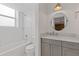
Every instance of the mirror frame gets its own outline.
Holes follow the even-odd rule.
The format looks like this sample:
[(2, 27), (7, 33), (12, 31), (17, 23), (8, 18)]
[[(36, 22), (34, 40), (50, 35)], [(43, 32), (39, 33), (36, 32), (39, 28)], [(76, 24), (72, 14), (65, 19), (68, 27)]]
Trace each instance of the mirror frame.
[[(52, 27), (53, 27), (55, 31), (60, 31), (64, 29), (67, 25), (68, 21), (68, 18), (65, 12), (63, 11), (59, 11), (52, 13)], [(58, 14), (61, 13), (64, 17), (64, 28), (60, 30), (56, 30), (55, 27), (55, 25), (54, 18), (56, 14)], [(59, 17), (59, 16), (58, 15), (58, 17)]]

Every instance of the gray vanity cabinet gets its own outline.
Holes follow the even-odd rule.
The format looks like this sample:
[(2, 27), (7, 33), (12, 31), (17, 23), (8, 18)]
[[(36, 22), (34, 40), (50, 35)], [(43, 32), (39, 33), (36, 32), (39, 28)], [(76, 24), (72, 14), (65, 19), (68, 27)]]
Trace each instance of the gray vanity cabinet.
[(41, 49), (42, 47), (41, 52), (42, 54), (40, 55), (45, 56), (79, 56), (79, 43), (72, 42), (64, 41), (57, 40), (51, 39), (42, 38), (41, 43), (42, 41)]
[(79, 50), (68, 48), (63, 48), (63, 56), (79, 56)]
[(42, 39), (42, 40), (41, 44), (42, 42), (41, 47), (41, 55), (44, 56), (50, 56), (50, 51), (51, 53), (50, 48), (50, 43), (48, 39)]
[(42, 51), (42, 56), (50, 56), (50, 45), (46, 43), (42, 43), (42, 49), (41, 53)]
[(61, 41), (57, 40), (51, 40), (51, 56), (61, 56)]
[(61, 56), (61, 47), (60, 46), (52, 45), (51, 46), (51, 56)]
[(62, 48), (63, 56), (79, 56), (79, 43), (67, 42), (62, 42)]
[(48, 39), (42, 38), (42, 46), (41, 44), (42, 48), (41, 50), (42, 56), (61, 56), (61, 42), (56, 40)]

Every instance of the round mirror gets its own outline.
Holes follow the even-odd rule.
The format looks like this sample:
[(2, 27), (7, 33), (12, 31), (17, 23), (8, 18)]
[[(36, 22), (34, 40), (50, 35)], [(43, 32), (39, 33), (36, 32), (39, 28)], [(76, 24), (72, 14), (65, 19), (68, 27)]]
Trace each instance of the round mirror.
[(52, 22), (53, 20), (52, 24), (54, 25), (54, 29), (58, 31), (63, 30), (65, 28), (67, 21), (66, 23), (67, 19), (66, 15), (62, 12), (57, 12), (53, 14), (53, 17)]

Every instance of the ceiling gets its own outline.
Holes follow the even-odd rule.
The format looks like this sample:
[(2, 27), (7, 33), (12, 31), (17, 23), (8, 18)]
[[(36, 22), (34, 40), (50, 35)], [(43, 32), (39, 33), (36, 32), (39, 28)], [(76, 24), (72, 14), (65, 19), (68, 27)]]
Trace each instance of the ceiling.
[(14, 9), (15, 9), (24, 13), (26, 13), (33, 10), (34, 3), (1, 3), (3, 4)]

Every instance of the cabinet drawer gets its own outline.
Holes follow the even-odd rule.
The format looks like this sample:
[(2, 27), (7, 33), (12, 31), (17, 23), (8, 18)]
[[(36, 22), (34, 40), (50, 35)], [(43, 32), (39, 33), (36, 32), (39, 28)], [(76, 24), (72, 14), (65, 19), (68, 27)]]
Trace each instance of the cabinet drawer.
[(69, 42), (63, 41), (62, 44), (63, 47), (66, 47), (75, 49), (79, 49), (79, 43)]

